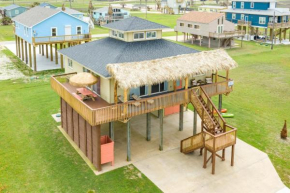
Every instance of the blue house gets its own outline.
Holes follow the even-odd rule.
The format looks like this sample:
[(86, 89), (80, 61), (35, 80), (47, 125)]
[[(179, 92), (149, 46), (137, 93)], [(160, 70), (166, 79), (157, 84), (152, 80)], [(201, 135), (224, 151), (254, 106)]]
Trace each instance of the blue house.
[(106, 24), (112, 22), (118, 21), (130, 17), (130, 12), (126, 10), (118, 8), (112, 8), (113, 12), (113, 15), (110, 17), (108, 13), (109, 7), (102, 7), (104, 8), (97, 9), (93, 11), (93, 17), (96, 23), (99, 24)]
[[(31, 51), (31, 46), (33, 46), (34, 52), (35, 55), (35, 47), (39, 46), (39, 48), (42, 48), (42, 55), (44, 55), (44, 45), (46, 48), (46, 56), (48, 59), (48, 46), (50, 46), (50, 50), (51, 60), (53, 60), (52, 46), (53, 44), (56, 49), (58, 44), (61, 49), (64, 46), (70, 46), (84, 42), (88, 42), (91, 38), (89, 28), (89, 24), (80, 19), (58, 9), (53, 9), (41, 7), (37, 6), (18, 16), (13, 19), (15, 27), (16, 45), (17, 51), (17, 55), (22, 58), (22, 60), (28, 63), (27, 50), (27, 45), (28, 43), (30, 56), (29, 59), (30, 66), (32, 66)], [(58, 62), (57, 51), (55, 51), (55, 59), (56, 65)], [(36, 60), (34, 57), (34, 69), (36, 72)]]
[(6, 17), (8, 17), (12, 18), (16, 16), (21, 14), (27, 10), (27, 8), (25, 7), (20, 6), (15, 4), (11, 4), (11, 5), (4, 7), (0, 8), (0, 9), (2, 13), (3, 16), (5, 14)]
[[(265, 29), (265, 37), (268, 33), (267, 30), (270, 29), (270, 35), (273, 39), (273, 36), (279, 35), (281, 40), (282, 33), (286, 38), (286, 32), (290, 27), (289, 19), (290, 13), (289, 8), (276, 8), (276, 0), (246, 0), (240, 1), (242, 0), (234, 1), (232, 3), (231, 8), (221, 11), (226, 13), (226, 19), (238, 25), (238, 28), (248, 30), (248, 34), (254, 35), (258, 35), (258, 29), (261, 28)], [(272, 30), (274, 25), (275, 31), (279, 30), (278, 34)]]
[(42, 3), (38, 6), (42, 7), (54, 9), (58, 8), (57, 7), (52, 5), (48, 3), (44, 3), (46, 2)]

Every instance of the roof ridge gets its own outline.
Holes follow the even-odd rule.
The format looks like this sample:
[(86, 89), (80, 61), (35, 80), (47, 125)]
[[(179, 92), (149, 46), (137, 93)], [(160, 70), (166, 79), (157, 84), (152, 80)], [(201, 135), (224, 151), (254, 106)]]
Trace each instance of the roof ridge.
[(131, 17), (133, 18), (129, 25), (127, 25), (126, 30), (127, 31), (131, 25), (132, 23), (136, 18), (136, 16)]

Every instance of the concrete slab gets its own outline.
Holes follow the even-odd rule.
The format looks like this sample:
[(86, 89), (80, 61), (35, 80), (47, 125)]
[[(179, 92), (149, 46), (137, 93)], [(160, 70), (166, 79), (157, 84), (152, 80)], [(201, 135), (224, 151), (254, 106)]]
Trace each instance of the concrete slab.
[[(50, 46), (48, 51), (49, 55), (49, 58), (46, 58), (46, 55), (42, 56), (43, 55), (39, 54), (39, 49), (37, 46), (36, 51), (37, 71), (51, 70), (55, 69), (59, 69), (61, 68), (60, 63), (60, 54), (58, 54), (58, 63), (56, 66), (55, 61), (55, 51), (53, 47), (53, 55), (54, 57), (52, 62), (50, 59)], [(8, 49), (13, 53), (16, 55), (16, 46), (14, 41), (10, 41), (8, 42), (1, 42), (0, 44), (4, 46)], [(34, 60), (33, 59), (33, 54), (32, 56), (32, 68), (31, 68), (33, 71), (33, 64)], [(29, 66), (29, 59), (28, 62), (27, 66)], [(27, 49), (28, 51), (28, 47), (27, 45)]]
[[(270, 160), (266, 154), (238, 139), (235, 151), (235, 166), (230, 167), (230, 149), (226, 149), (226, 160), (222, 161), (217, 158), (216, 171), (215, 175), (211, 175), (211, 167), (210, 163), (206, 169), (202, 168), (203, 162), (203, 156), (200, 156), (198, 151), (187, 155), (180, 153), (179, 149), (181, 140), (192, 135), (193, 129), (193, 113), (187, 110), (184, 114), (184, 131), (178, 131), (178, 126), (179, 114), (170, 115), (164, 118), (164, 151), (158, 151), (159, 143), (159, 119), (152, 115), (151, 141), (146, 141), (146, 115), (134, 117), (131, 121), (131, 148), (132, 162), (126, 162), (126, 150), (127, 146), (126, 139), (126, 124), (122, 123), (116, 122), (114, 126), (115, 130), (115, 165), (106, 164), (102, 165), (102, 173), (127, 165), (132, 163), (164, 192), (235, 192), (239, 193), (250, 192), (276, 192), (285, 188), (274, 168)], [(108, 135), (108, 130), (106, 126), (102, 128), (102, 135)], [(200, 119), (198, 119), (198, 128), (200, 131)], [(101, 173), (96, 172), (97, 175)]]
[(60, 113), (55, 113), (57, 114), (53, 114), (51, 115), (56, 122), (59, 123), (61, 122), (61, 118)]

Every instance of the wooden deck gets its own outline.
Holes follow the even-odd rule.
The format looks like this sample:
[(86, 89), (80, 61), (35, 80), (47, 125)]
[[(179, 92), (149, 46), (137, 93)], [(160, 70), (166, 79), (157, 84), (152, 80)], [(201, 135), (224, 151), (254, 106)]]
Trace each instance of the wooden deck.
[[(51, 77), (51, 86), (58, 94), (62, 98), (77, 112), (87, 121), (93, 126), (119, 120), (122, 121), (130, 119), (131, 117), (151, 112), (173, 106), (183, 104), (188, 104), (190, 101), (190, 94), (193, 90), (197, 90), (199, 87), (194, 87), (184, 90), (185, 89), (174, 92), (171, 92), (141, 99), (137, 101), (131, 100), (125, 103), (113, 104), (108, 103), (100, 97), (97, 97), (95, 101), (82, 101), (78, 99), (72, 94), (76, 92), (76, 87), (71, 86), (67, 81), (69, 77), (75, 73), (59, 75)], [(232, 86), (228, 86), (229, 81), (227, 81), (220, 77), (224, 81), (211, 84), (204, 86), (209, 96), (213, 96), (219, 94), (223, 94), (232, 92)]]
[(238, 20), (238, 23), (237, 24), (241, 26), (251, 26), (251, 21)]
[(245, 31), (243, 30), (239, 30), (237, 31), (232, 31), (220, 33), (214, 33), (210, 32), (209, 34), (209, 38), (210, 37), (221, 39), (224, 38), (239, 37), (243, 37), (245, 35)]
[(289, 22), (281, 23), (268, 23), (268, 28), (277, 28), (275, 29), (280, 28), (290, 28), (290, 20)]
[(56, 36), (36, 37), (32, 37), (32, 41), (34, 45), (43, 44), (53, 44), (57, 43), (72, 42), (89, 41), (91, 40), (91, 34), (78, 34), (74, 35), (70, 35)]

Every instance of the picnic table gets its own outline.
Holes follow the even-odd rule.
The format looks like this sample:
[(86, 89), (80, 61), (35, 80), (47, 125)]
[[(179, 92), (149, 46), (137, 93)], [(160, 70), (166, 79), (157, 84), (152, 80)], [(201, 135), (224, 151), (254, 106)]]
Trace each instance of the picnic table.
[(79, 88), (75, 89), (78, 91), (75, 93), (75, 96), (81, 100), (93, 99), (91, 100), (95, 101), (95, 97), (97, 97), (97, 95), (88, 89), (86, 88)]

